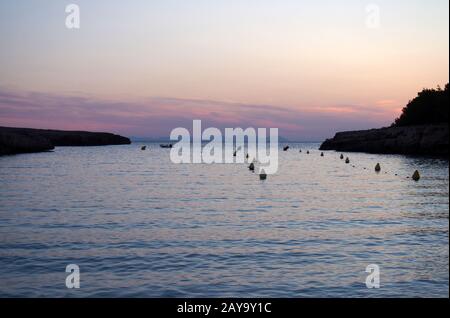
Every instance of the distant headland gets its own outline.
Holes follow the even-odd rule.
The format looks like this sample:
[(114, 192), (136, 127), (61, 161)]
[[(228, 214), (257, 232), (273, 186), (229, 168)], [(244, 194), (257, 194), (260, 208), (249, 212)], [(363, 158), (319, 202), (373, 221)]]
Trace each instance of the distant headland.
[(7, 155), (23, 153), (43, 152), (52, 150), (57, 146), (93, 146), (116, 145), (129, 144), (132, 142), (128, 138), (110, 133), (96, 132), (74, 131), (48, 130), (40, 129), (22, 128), (0, 127), (0, 155)]
[(445, 156), (449, 156), (449, 84), (447, 84), (444, 89), (425, 89), (421, 92), (419, 92), (417, 97), (410, 101), (403, 110), (401, 115), (390, 127), (360, 131), (338, 132), (334, 138), (326, 140), (320, 147), (321, 150), (331, 150), (351, 152), (359, 152), (391, 154), (432, 155)]

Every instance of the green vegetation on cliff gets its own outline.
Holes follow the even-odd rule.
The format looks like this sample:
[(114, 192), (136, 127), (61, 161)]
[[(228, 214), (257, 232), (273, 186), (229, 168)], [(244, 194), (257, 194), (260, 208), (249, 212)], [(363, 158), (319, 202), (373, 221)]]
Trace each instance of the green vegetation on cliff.
[(423, 125), (449, 123), (449, 84), (447, 84), (444, 90), (439, 87), (436, 89), (425, 89), (418, 93), (418, 96), (411, 100), (405, 108), (403, 108), (401, 116), (395, 120), (393, 126), (400, 127), (404, 126)]

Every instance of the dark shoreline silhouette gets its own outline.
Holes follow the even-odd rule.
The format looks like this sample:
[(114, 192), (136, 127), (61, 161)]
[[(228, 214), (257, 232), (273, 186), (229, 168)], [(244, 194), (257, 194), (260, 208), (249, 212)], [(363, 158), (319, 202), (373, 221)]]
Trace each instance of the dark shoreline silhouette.
[(347, 152), (361, 152), (381, 154), (398, 154), (421, 155), (449, 156), (449, 128), (448, 124), (443, 124), (439, 125), (431, 125), (398, 127), (392, 127), (376, 129), (357, 131), (340, 132), (336, 134), (334, 138), (326, 140), (321, 146), (319, 150), (333, 150)]
[(52, 150), (57, 146), (96, 146), (115, 145), (130, 144), (131, 142), (128, 138), (110, 133), (98, 132), (74, 131), (49, 130), (24, 128), (0, 127), (0, 155), (9, 155), (23, 153), (43, 152)]
[(445, 156), (449, 156), (449, 84), (446, 84), (444, 89), (439, 87), (436, 89), (424, 89), (402, 109), (402, 113), (390, 127), (370, 130), (341, 132), (337, 133), (334, 138), (326, 140), (320, 147), (321, 150), (331, 150), (351, 152), (361, 152), (387, 154), (401, 154), (422, 155)]

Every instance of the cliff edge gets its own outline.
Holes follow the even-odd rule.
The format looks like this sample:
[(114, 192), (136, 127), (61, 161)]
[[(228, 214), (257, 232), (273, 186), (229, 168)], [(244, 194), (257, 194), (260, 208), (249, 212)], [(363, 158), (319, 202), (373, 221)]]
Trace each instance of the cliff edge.
[(320, 147), (321, 150), (332, 150), (350, 152), (361, 152), (387, 154), (400, 154), (429, 155), (448, 156), (449, 152), (449, 124), (439, 124), (435, 125), (408, 126), (400, 127), (393, 127), (360, 131), (338, 132), (334, 138), (326, 140)]
[(113, 145), (130, 144), (131, 142), (128, 138), (110, 133), (104, 133), (77, 131), (70, 131), (50, 130), (23, 128), (0, 127), (0, 155), (8, 155), (12, 154), (50, 151), (56, 146), (96, 146)]

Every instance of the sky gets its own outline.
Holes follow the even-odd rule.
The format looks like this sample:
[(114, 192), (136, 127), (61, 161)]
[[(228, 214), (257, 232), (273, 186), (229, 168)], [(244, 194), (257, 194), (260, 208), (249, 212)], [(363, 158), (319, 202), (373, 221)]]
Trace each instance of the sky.
[[(77, 0), (0, 0), (0, 126), (102, 131), (108, 131), (130, 136), (157, 137), (168, 136), (175, 127), (191, 127), (193, 119), (202, 119), (204, 127), (254, 127), (279, 128), (281, 135), (292, 140), (319, 141), (332, 136), (338, 131), (373, 128), (390, 125), (401, 110), (422, 88), (444, 86), (449, 78), (449, 0), (213, 0)], [(80, 7), (80, 29), (67, 29), (65, 7), (72, 2)], [(372, 25), (374, 11), (366, 11), (376, 5), (379, 11), (379, 24)]]

